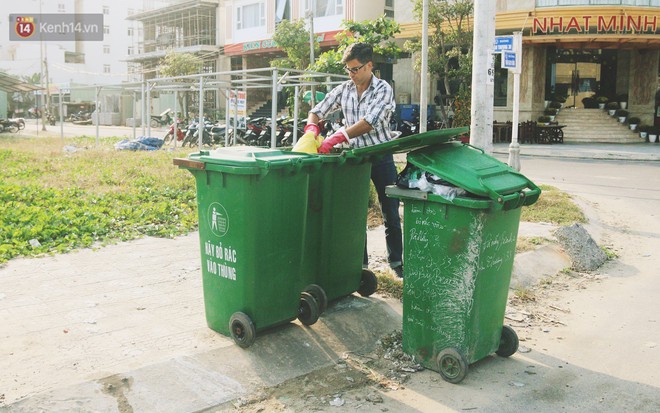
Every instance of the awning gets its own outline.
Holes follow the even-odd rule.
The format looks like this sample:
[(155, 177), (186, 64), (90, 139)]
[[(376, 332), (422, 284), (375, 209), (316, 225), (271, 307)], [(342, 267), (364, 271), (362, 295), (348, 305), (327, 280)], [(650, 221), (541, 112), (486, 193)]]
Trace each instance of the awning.
[(23, 82), (17, 78), (0, 72), (0, 90), (11, 93), (16, 92), (28, 92), (42, 89), (42, 87), (35, 85), (33, 85)]

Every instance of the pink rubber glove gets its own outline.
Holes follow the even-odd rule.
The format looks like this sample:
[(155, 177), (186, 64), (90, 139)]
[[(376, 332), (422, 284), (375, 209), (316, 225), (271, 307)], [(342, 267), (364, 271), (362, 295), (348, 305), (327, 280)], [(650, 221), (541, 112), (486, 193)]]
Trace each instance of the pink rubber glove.
[(310, 131), (314, 133), (314, 137), (318, 136), (320, 132), (320, 129), (318, 125), (317, 124), (309, 123), (304, 127), (303, 131), (306, 132), (310, 132)]
[(324, 140), (320, 147), (318, 148), (318, 152), (326, 154), (330, 152), (335, 145), (344, 142), (348, 142), (348, 136), (343, 127), (336, 132), (332, 135)]

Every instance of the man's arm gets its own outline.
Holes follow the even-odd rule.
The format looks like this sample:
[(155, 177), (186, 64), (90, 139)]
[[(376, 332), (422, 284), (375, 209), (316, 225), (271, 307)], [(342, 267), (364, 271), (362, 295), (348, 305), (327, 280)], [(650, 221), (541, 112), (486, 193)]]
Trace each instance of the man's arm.
[(367, 133), (374, 128), (364, 119), (360, 119), (357, 123), (345, 129), (346, 132), (350, 138), (356, 137), (361, 135)]

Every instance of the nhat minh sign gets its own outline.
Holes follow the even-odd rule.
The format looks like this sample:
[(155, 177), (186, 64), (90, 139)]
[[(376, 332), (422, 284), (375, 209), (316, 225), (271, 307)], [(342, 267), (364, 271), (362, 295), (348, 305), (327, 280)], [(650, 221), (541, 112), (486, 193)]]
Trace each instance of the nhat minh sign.
[(534, 17), (532, 31), (534, 35), (543, 34), (593, 34), (600, 33), (637, 34), (655, 34), (657, 30), (657, 16), (640, 16), (616, 15), (612, 16), (598, 15), (584, 15), (586, 16)]

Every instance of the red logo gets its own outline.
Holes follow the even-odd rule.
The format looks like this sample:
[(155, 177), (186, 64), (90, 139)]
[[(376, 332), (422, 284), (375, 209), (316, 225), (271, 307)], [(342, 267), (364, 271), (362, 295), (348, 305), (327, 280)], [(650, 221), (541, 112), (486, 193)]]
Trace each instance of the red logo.
[(35, 30), (34, 19), (33, 17), (16, 17), (15, 30), (17, 35), (23, 38), (28, 38), (33, 35)]

